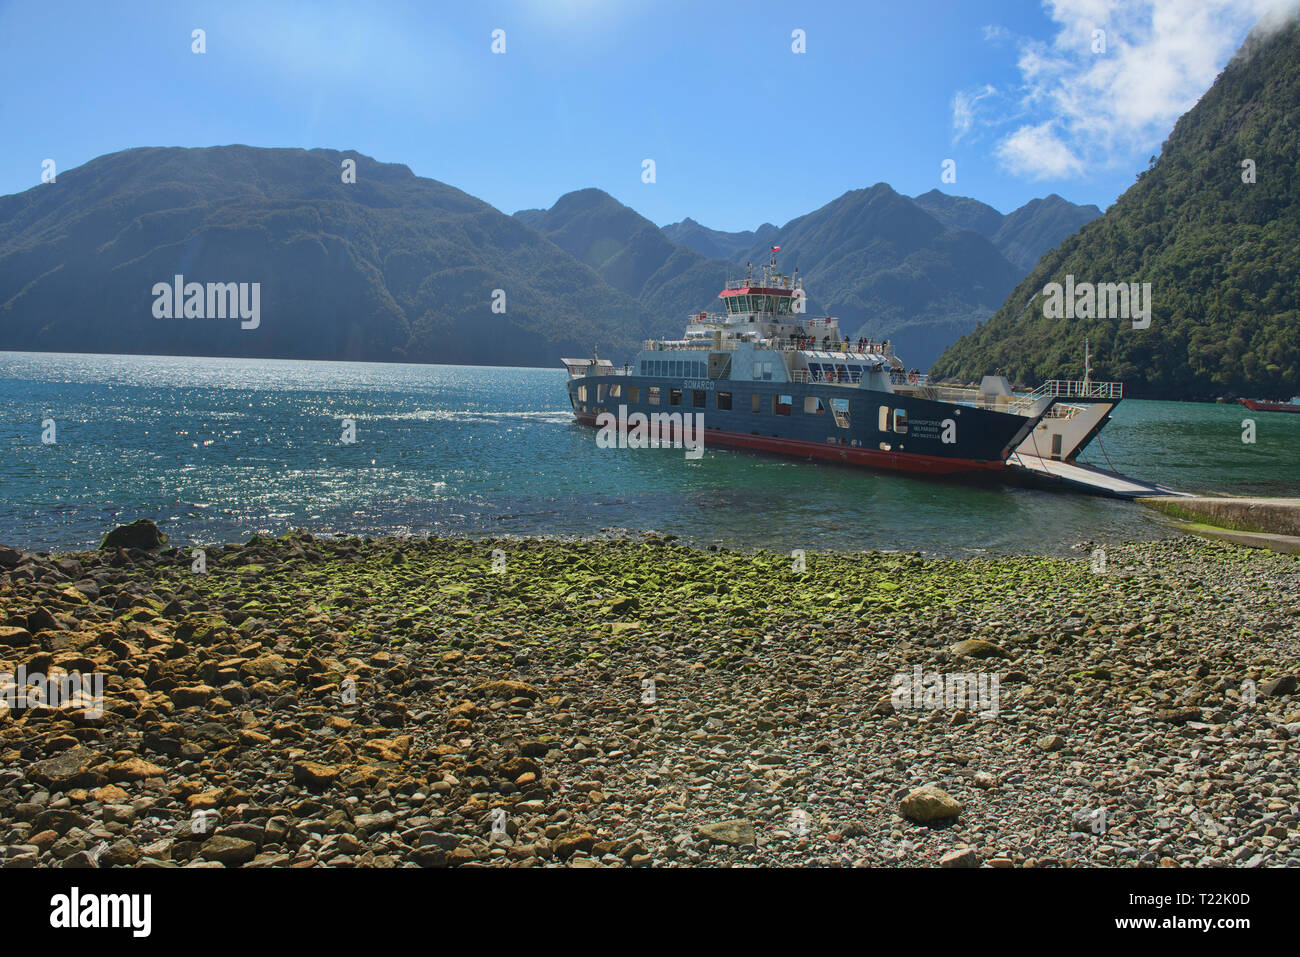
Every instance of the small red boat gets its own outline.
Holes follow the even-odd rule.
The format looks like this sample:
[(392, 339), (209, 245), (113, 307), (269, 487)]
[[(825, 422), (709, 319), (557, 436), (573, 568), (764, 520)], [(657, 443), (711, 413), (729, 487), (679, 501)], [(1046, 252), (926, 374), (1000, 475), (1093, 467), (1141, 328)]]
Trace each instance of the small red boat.
[(1292, 398), (1289, 403), (1249, 399), (1238, 399), (1239, 403), (1254, 411), (1266, 411), (1279, 412), (1300, 413), (1300, 396)]

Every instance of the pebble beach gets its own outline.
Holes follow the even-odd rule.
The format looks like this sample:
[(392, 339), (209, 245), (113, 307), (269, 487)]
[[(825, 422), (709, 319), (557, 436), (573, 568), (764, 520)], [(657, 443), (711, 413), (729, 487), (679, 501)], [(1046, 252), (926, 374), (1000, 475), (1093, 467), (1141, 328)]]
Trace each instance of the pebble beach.
[[(115, 547), (53, 556), (0, 547), (0, 674), (12, 703), (16, 673), (103, 675), (102, 707), (0, 706), (0, 823), (5, 867), (428, 867), (483, 866), (1300, 867), (1300, 559), (1191, 537), (1121, 545), (1076, 544), (1077, 557), (930, 558), (919, 554), (739, 551), (694, 548), (660, 536), (578, 541), (445, 538), (319, 538), (299, 532), (222, 546), (199, 546)], [(899, 694), (910, 683), (942, 687), (963, 675), (989, 695)]]

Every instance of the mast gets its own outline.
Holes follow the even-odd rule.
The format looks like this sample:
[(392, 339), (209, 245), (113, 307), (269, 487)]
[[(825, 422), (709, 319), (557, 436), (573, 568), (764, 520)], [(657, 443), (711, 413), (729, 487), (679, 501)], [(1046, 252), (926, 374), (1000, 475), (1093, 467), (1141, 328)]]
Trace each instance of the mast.
[(1085, 336), (1085, 367), (1084, 380), (1083, 380), (1085, 387), (1090, 384), (1090, 355), (1089, 340), (1087, 336)]

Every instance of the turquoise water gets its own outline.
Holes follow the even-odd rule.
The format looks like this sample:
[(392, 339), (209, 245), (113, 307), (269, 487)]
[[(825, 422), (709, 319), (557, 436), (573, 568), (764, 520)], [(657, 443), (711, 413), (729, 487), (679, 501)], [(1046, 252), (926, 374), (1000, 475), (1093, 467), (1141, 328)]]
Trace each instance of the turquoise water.
[[(896, 549), (952, 554), (1017, 551), (1064, 552), (1074, 543), (1167, 536), (1170, 527), (1138, 505), (1070, 493), (919, 479), (716, 449), (691, 462), (678, 450), (601, 450), (594, 431), (571, 422), (563, 370), (212, 359), (0, 353), (0, 543), (46, 550), (91, 546), (114, 524), (139, 517), (153, 517), (178, 544), (238, 540), (304, 526), (319, 533), (591, 536), (610, 530), (672, 532), (694, 542), (779, 548)], [(1250, 412), (1239, 406), (1125, 401), (1101, 438), (1116, 470), (1184, 490), (1300, 495), (1300, 416)], [(1256, 420), (1257, 443), (1242, 443), (1242, 418)], [(343, 417), (355, 419), (356, 443), (341, 444)], [(45, 418), (55, 420), (55, 444), (40, 441)], [(1096, 443), (1084, 457), (1108, 465)]]

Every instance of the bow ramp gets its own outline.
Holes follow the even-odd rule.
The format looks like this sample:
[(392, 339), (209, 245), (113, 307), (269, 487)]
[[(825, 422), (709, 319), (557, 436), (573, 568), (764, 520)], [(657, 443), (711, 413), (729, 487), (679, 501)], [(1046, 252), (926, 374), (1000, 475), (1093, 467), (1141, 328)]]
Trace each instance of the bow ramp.
[(1080, 463), (1047, 459), (1017, 451), (1007, 463), (1037, 484), (1063, 486), (1092, 493), (1130, 499), (1148, 496), (1185, 496), (1186, 494), (1159, 485)]

